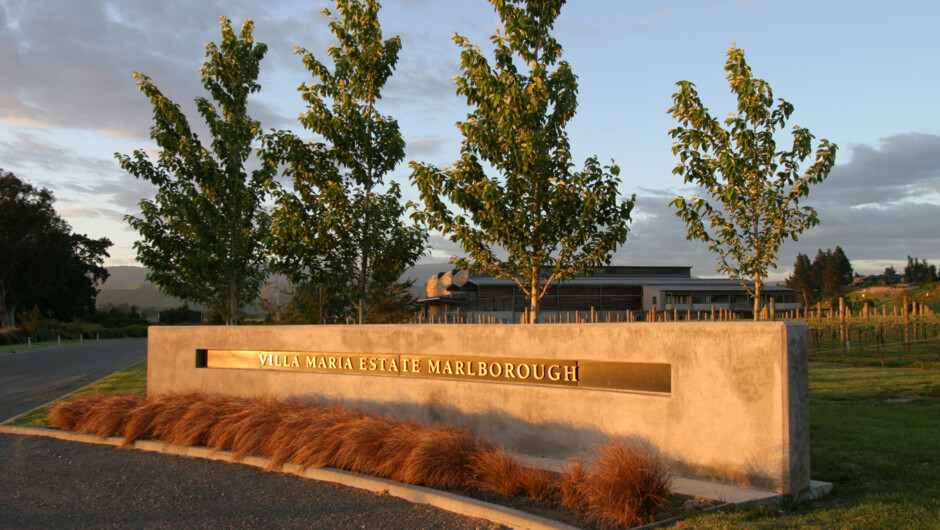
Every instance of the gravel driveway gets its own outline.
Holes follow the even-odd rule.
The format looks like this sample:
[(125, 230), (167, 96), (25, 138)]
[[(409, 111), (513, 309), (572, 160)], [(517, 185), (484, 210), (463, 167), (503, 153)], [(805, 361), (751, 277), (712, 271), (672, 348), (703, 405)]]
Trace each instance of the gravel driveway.
[(285, 474), (268, 472), (249, 466), (38, 437), (0, 433), (0, 528), (78, 528), (82, 527), (187, 528), (253, 528), (408, 529), (441, 528), (454, 529), (499, 528), (488, 521), (465, 517), (425, 505), (413, 504), (397, 498)]

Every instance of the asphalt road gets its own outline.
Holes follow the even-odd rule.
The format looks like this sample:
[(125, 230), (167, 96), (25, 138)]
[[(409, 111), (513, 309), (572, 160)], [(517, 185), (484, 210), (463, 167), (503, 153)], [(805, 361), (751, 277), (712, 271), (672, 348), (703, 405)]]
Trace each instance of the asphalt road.
[(0, 354), (0, 422), (44, 404), (124, 368), (146, 359), (147, 339), (129, 339), (112, 341), (95, 342), (34, 350), (25, 350), (7, 354)]
[(444, 511), (427, 505), (415, 504), (394, 497), (280, 473), (266, 472), (252, 466), (168, 455), (38, 437), (0, 433), (0, 528), (327, 528), (335, 530), (352, 529), (498, 529), (498, 525)]

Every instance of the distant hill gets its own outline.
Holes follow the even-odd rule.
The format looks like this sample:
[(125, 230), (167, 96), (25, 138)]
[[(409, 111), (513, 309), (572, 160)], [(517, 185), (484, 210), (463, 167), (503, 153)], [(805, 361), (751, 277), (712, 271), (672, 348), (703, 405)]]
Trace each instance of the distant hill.
[(96, 305), (100, 307), (110, 304), (117, 305), (125, 304), (142, 308), (153, 308), (158, 310), (181, 306), (183, 302), (179, 299), (168, 296), (160, 291), (151, 283), (139, 283), (125, 288), (103, 288), (98, 295)]
[(103, 285), (102, 289), (124, 289), (133, 288), (142, 284), (147, 283), (146, 276), (149, 271), (146, 268), (138, 266), (115, 266), (108, 267), (109, 277)]
[[(146, 280), (148, 269), (137, 266), (108, 266), (109, 277), (102, 286), (96, 303), (100, 307), (110, 304), (117, 305), (123, 304), (159, 310), (183, 306), (183, 301), (160, 292), (154, 285)], [(423, 296), (425, 283), (432, 274), (449, 270), (452, 266), (446, 263), (423, 263), (409, 269), (402, 275), (401, 280), (413, 279), (415, 283), (411, 290), (413, 295), (417, 297)], [(262, 288), (260, 297), (273, 303), (280, 301), (279, 290), (286, 290), (289, 283), (282, 277), (272, 276)], [(261, 311), (255, 306), (247, 309), (251, 313)]]

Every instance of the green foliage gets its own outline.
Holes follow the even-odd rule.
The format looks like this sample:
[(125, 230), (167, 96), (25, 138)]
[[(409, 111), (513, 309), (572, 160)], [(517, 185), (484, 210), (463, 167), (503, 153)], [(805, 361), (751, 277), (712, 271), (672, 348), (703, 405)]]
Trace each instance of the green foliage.
[(938, 277), (936, 266), (928, 264), (927, 260), (920, 261), (917, 257), (911, 258), (911, 256), (907, 256), (907, 263), (904, 269), (904, 278), (906, 282), (917, 283), (927, 283), (936, 282)]
[(98, 291), (97, 286), (108, 277), (108, 271), (102, 266), (112, 242), (108, 238), (92, 239), (83, 234), (72, 233), (69, 225), (53, 209), (54, 195), (45, 188), (38, 189), (16, 177), (13, 173), (0, 170), (0, 328), (15, 327), (17, 309), (35, 307), (39, 313), (50, 314), (59, 320), (67, 320), (93, 310)]
[(394, 70), (401, 44), (397, 36), (383, 41), (378, 15), (380, 4), (372, 0), (340, 0), (335, 2), (341, 18), (334, 19), (328, 10), (323, 10), (339, 43), (329, 48), (333, 71), (306, 50), (297, 49), (315, 81), (299, 87), (309, 108), (300, 123), (326, 140), (326, 145), (305, 143), (286, 131), (267, 136), (265, 148), (267, 161), (273, 166), (283, 164), (293, 183), (293, 192), (279, 194), (273, 222), (275, 269), (285, 274), (294, 284), (317, 284), (318, 293), (325, 290), (345, 298), (363, 324), (369, 312), (369, 294), (386, 291), (425, 251), (427, 231), (404, 223), (404, 208), (398, 183), (391, 182), (383, 192), (384, 177), (404, 158), (404, 142), (395, 119), (381, 114), (376, 107), (382, 88)]
[(718, 271), (739, 280), (755, 300), (754, 319), (759, 318), (759, 293), (770, 269), (776, 267), (776, 255), (782, 243), (789, 238), (797, 240), (802, 231), (819, 223), (814, 208), (799, 205), (801, 198), (808, 196), (810, 186), (824, 181), (835, 162), (837, 146), (822, 139), (812, 164), (801, 174), (798, 167), (811, 154), (814, 137), (807, 129), (797, 126), (792, 128), (792, 146), (789, 151), (778, 149), (774, 134), (785, 126), (795, 107), (782, 99), (775, 101), (770, 86), (763, 80), (754, 78), (744, 59), (744, 50), (731, 46), (725, 68), (730, 86), (738, 101), (737, 110), (721, 123), (703, 106), (693, 83), (680, 80), (669, 112), (681, 124), (669, 132), (675, 141), (672, 150), (680, 159), (673, 173), (700, 187), (713, 201), (695, 195), (689, 199), (677, 197), (670, 202), (687, 226), (689, 240), (702, 240), (718, 258)]
[(386, 287), (384, 291), (371, 293), (370, 297), (372, 301), (367, 318), (368, 323), (375, 323), (392, 324), (406, 322), (414, 316), (421, 309), (416, 299), (410, 292), (415, 280), (410, 280), (402, 283), (397, 282)]
[[(515, 281), (529, 301), (530, 322), (537, 322), (538, 304), (550, 285), (609, 262), (611, 253), (625, 242), (634, 198), (618, 202), (619, 169), (616, 165), (602, 166), (594, 156), (586, 160), (583, 171), (572, 171), (571, 155), (565, 127), (576, 111), (577, 79), (568, 63), (561, 60), (562, 46), (549, 34), (564, 2), (551, 1), (491, 0), (505, 29), (492, 36), (495, 57), (492, 65), (478, 48), (458, 34), (453, 39), (461, 49), (461, 76), (456, 79), (457, 91), (474, 110), (458, 126), (464, 137), (460, 160), (444, 169), (412, 161), (412, 180), (418, 186), (425, 209), (414, 216), (461, 245), (467, 257), (451, 258), (456, 267)], [(492, 167), (501, 176), (490, 176), (483, 162)], [(452, 213), (448, 202), (464, 212)]]
[(253, 42), (253, 22), (245, 20), (237, 36), (226, 17), (221, 17), (222, 44), (207, 44), (206, 61), (200, 69), (203, 84), (213, 101), (201, 96), (194, 101), (212, 136), (211, 146), (205, 147), (192, 130), (180, 107), (164, 96), (146, 75), (135, 72), (139, 87), (154, 107), (154, 124), (149, 133), (160, 149), (156, 165), (142, 149), (130, 156), (115, 154), (123, 168), (136, 177), (149, 181), (158, 187), (155, 199), (140, 201), (140, 217), (127, 216), (126, 220), (141, 234), (142, 240), (135, 243), (139, 262), (151, 270), (147, 277), (166, 294), (205, 305), (224, 317), (226, 324), (237, 324), (239, 308), (255, 299), (266, 276), (264, 236), (268, 234), (269, 219), (261, 203), (273, 187), (274, 169), (266, 165), (249, 173), (244, 167), (252, 153), (252, 142), (261, 137), (261, 125), (247, 114), (247, 95), (258, 91), (259, 64), (266, 51), (265, 44)]
[(158, 313), (158, 322), (163, 325), (169, 325), (193, 323), (195, 312), (191, 310), (188, 304), (184, 304), (181, 306), (163, 310)]
[(811, 263), (805, 254), (798, 254), (793, 273), (786, 281), (787, 286), (802, 293), (804, 300), (804, 307), (808, 308), (820, 301), (832, 302), (844, 294), (846, 289), (854, 280), (854, 272), (851, 263), (839, 245), (835, 250), (829, 249), (825, 251), (819, 250)]

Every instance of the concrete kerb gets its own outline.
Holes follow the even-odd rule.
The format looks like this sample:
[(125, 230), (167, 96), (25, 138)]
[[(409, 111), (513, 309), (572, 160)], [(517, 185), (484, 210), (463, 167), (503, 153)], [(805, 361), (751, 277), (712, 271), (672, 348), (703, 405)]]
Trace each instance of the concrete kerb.
[[(437, 490), (331, 468), (305, 468), (291, 463), (281, 467), (278, 471), (320, 481), (331, 482), (378, 493), (383, 493), (415, 503), (426, 504), (457, 514), (484, 519), (514, 528), (525, 529), (554, 529), (577, 530), (575, 527), (521, 511)], [(780, 504), (786, 496), (779, 493), (674, 476), (672, 490), (678, 494), (715, 499), (725, 503), (714, 509), (724, 509), (734, 506)], [(250, 457), (236, 461), (232, 451), (217, 451), (203, 447), (173, 445), (156, 441), (138, 441), (131, 446), (135, 449), (174, 455), (245, 464), (264, 469), (269, 459), (261, 457)], [(94, 435), (32, 427), (0, 426), (0, 433), (51, 437), (63, 440), (119, 447), (124, 441), (119, 437), (102, 438)], [(831, 493), (832, 483), (811, 480), (811, 488), (799, 500), (817, 499)], [(558, 471), (563, 468), (564, 462), (552, 459), (520, 457), (525, 465)], [(682, 518), (678, 517), (648, 525), (640, 528), (653, 528), (671, 524)]]

